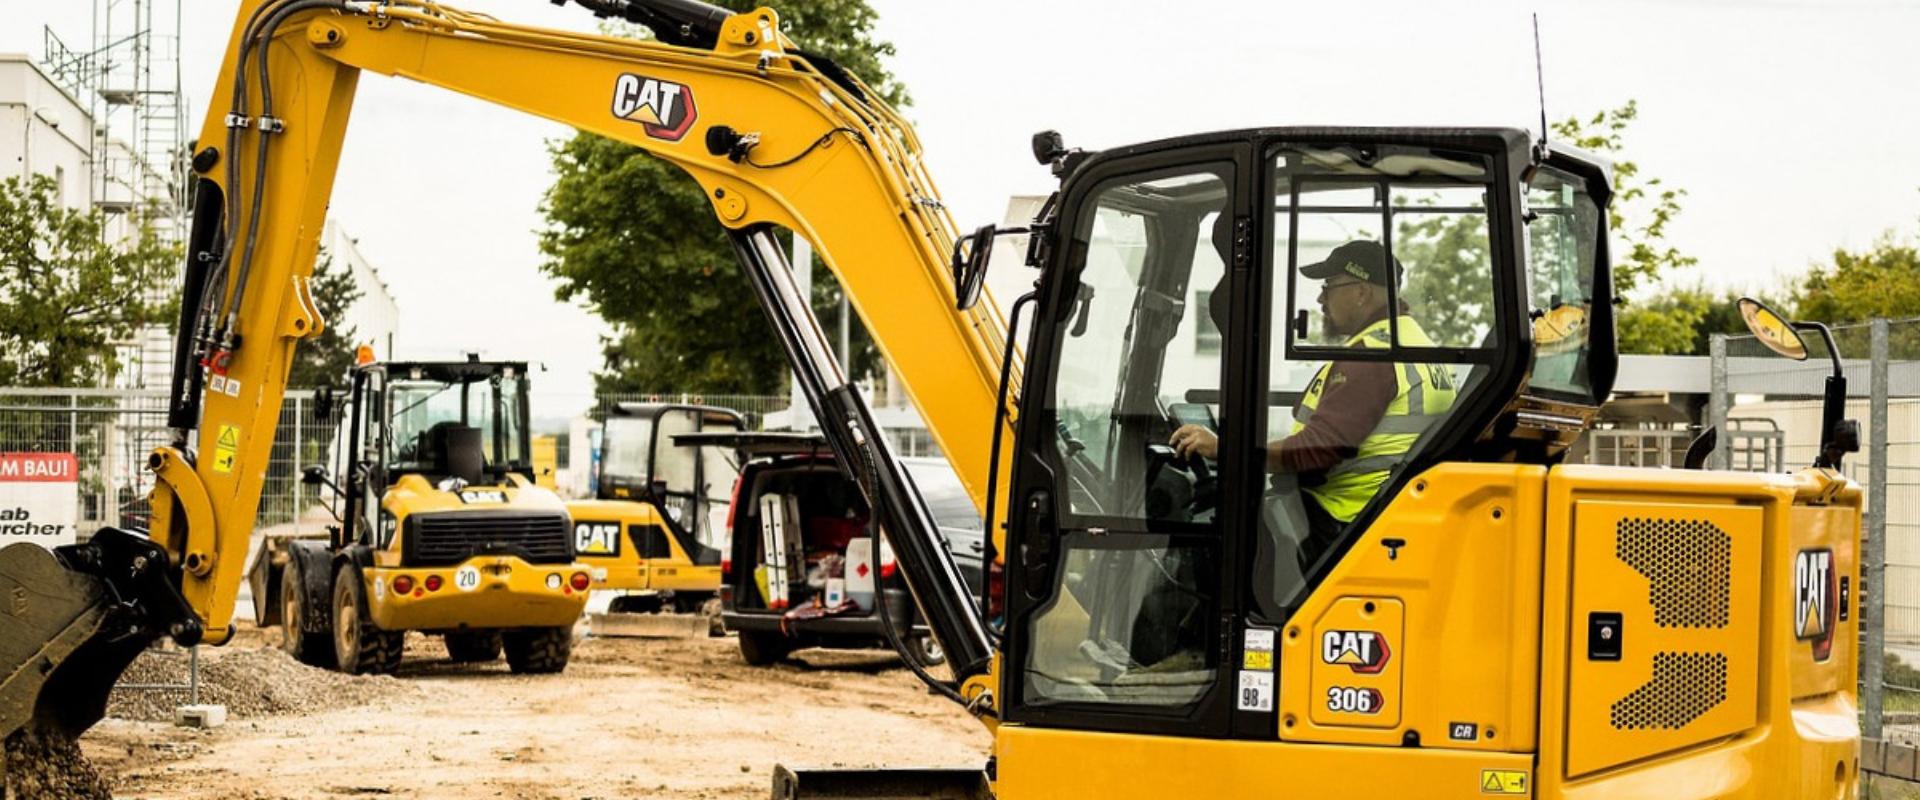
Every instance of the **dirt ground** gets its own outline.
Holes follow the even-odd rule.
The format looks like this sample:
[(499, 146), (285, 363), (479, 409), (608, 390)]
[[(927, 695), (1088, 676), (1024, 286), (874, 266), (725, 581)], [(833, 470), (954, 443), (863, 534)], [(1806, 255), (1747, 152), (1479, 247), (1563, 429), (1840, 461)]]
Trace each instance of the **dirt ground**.
[[(149, 719), (171, 699), (116, 697), (111, 715), (81, 739), (82, 749), (120, 798), (321, 798), (401, 796), (524, 800), (657, 797), (765, 798), (774, 763), (809, 766), (978, 765), (984, 762), (989, 736), (958, 707), (927, 692), (895, 657), (880, 651), (803, 651), (787, 663), (761, 670), (743, 664), (733, 639), (668, 640), (588, 638), (578, 643), (565, 674), (517, 677), (501, 662), (477, 666), (450, 664), (438, 639), (412, 635), (397, 678), (345, 678), (270, 658), (278, 631), (245, 630), (233, 646), (202, 649), (203, 674), (216, 672), (219, 660), (233, 658), (272, 678), (259, 703), (229, 697), (231, 717), (224, 728), (200, 732)], [(321, 688), (305, 695), (286, 681), (312, 681)], [(306, 704), (319, 710), (287, 713)]]

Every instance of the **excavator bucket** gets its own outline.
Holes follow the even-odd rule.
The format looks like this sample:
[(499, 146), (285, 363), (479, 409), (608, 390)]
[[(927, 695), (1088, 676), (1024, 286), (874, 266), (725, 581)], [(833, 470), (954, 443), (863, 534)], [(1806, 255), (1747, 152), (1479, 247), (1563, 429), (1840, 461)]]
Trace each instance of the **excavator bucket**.
[(778, 765), (774, 769), (771, 797), (775, 800), (827, 800), (860, 798), (864, 800), (986, 800), (992, 796), (985, 774), (978, 768), (796, 768)]
[(0, 549), (0, 740), (28, 728), (73, 739), (103, 717), (109, 692), (127, 665), (163, 633), (196, 643), (202, 630), (169, 578), (165, 553), (140, 534), (105, 528), (88, 543), (50, 551), (33, 544), (16, 544)]

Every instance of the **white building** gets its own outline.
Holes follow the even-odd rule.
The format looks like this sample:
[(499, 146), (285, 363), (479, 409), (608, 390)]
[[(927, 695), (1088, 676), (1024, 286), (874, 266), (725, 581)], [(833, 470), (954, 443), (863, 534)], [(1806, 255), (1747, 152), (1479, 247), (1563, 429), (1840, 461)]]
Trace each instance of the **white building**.
[(398, 306), (378, 271), (357, 247), (357, 240), (348, 234), (336, 220), (328, 219), (325, 225), (321, 242), (325, 251), (332, 259), (336, 269), (343, 265), (351, 269), (356, 284), (363, 294), (351, 305), (342, 320), (328, 320), (332, 324), (354, 329), (355, 344), (367, 344), (373, 347), (376, 358), (392, 359), (399, 318)]
[(0, 54), (0, 179), (37, 173), (51, 176), (57, 184), (60, 202), (70, 208), (86, 208), (92, 203), (92, 120), (84, 105), (50, 79), (43, 70), (23, 54)]

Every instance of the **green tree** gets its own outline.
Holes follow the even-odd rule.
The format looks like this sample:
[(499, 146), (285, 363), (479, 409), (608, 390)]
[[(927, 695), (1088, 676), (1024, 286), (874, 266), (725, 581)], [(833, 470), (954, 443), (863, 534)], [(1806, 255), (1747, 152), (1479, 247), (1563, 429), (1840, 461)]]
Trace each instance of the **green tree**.
[(113, 245), (104, 239), (105, 216), (100, 210), (71, 210), (58, 203), (55, 183), (45, 175), (34, 175), (27, 181), (11, 177), (0, 183), (0, 333), (0, 386), (85, 387), (110, 381), (122, 366), (115, 351), (140, 327), (177, 322), (177, 290), (171, 277), (181, 257), (180, 247), (162, 241), (151, 225), (140, 223), (130, 241)]
[[(542, 271), (558, 280), (557, 295), (564, 300), (581, 300), (613, 326), (613, 335), (603, 338), (605, 370), (595, 376), (600, 391), (676, 391), (710, 393), (772, 393), (781, 390), (787, 373), (785, 360), (736, 264), (734, 253), (700, 188), (677, 168), (632, 146), (583, 132), (550, 148), (556, 179), (542, 202), (547, 225), (541, 233)], [(904, 105), (908, 96), (881, 64), (894, 48), (871, 37), (876, 15), (865, 0), (797, 0), (781, 7), (783, 31), (803, 49), (826, 56), (864, 79), (893, 105)], [(880, 362), (868, 336), (856, 325), (853, 375), (871, 374)], [(819, 267), (815, 272), (815, 307), (836, 303), (838, 288), (829, 271)], [(738, 11), (752, 10), (756, 2), (722, 0), (721, 4)]]
[[(1679, 212), (1684, 190), (1666, 187), (1659, 178), (1645, 177), (1636, 163), (1624, 158), (1627, 131), (1638, 116), (1637, 103), (1630, 100), (1624, 106), (1552, 124), (1557, 140), (1615, 161), (1609, 222), (1615, 241), (1626, 245), (1612, 253), (1614, 295), (1630, 300), (1617, 314), (1621, 351), (1631, 353), (1688, 353), (1705, 336), (1696, 329), (1714, 311), (1704, 307), (1705, 297), (1698, 289), (1657, 295), (1645, 302), (1633, 302), (1633, 295), (1651, 288), (1655, 281), (1696, 262), (1667, 242), (1667, 229)], [(1491, 280), (1486, 271), (1492, 257), (1484, 218), (1477, 215), (1416, 214), (1401, 217), (1394, 234), (1396, 255), (1409, 269), (1406, 294), (1423, 326), (1436, 341), (1452, 344), (1475, 344), (1491, 322)], [(1530, 229), (1538, 273), (1543, 252), (1563, 231), (1535, 222)], [(1417, 198), (1413, 206), (1433, 204)]]
[(350, 265), (336, 263), (331, 254), (323, 246), (319, 252), (310, 286), (315, 304), (327, 323), (320, 335), (298, 345), (286, 386), (300, 388), (339, 385), (355, 360), (357, 329), (346, 324), (346, 311), (365, 294), (356, 282)]
[(1858, 252), (1836, 249), (1831, 265), (1817, 265), (1806, 274), (1794, 294), (1795, 314), (1801, 318), (1836, 324), (1863, 322), (1877, 317), (1898, 318), (1920, 316), (1920, 251), (1912, 240), (1903, 240), (1890, 232), (1882, 235), (1871, 247)]
[(1616, 240), (1626, 246), (1613, 254), (1612, 264), (1615, 297), (1628, 298), (1636, 290), (1678, 270), (1693, 266), (1698, 260), (1678, 250), (1667, 241), (1667, 227), (1681, 212), (1680, 199), (1686, 195), (1685, 190), (1666, 186), (1660, 178), (1644, 176), (1636, 162), (1626, 159), (1626, 132), (1638, 116), (1637, 101), (1629, 99), (1622, 107), (1600, 111), (1589, 118), (1572, 117), (1551, 126), (1557, 139), (1578, 148), (1613, 159), (1614, 169), (1609, 223)]
[[(1863, 322), (1876, 318), (1898, 319), (1920, 317), (1920, 249), (1913, 240), (1888, 232), (1864, 251), (1835, 250), (1831, 264), (1814, 266), (1801, 280), (1793, 296), (1794, 313), (1798, 318), (1838, 325)], [(1892, 352), (1895, 358), (1920, 358), (1920, 325), (1900, 325), (1893, 328)], [(1836, 337), (1843, 354), (1865, 356), (1868, 340), (1865, 331), (1847, 331)]]

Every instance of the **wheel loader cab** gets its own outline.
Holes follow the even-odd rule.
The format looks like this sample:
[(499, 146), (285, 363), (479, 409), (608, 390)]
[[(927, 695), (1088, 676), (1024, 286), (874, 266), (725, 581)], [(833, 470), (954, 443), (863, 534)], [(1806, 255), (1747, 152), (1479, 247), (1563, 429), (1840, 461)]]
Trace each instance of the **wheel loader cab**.
[[(1277, 635), (1387, 505), (1434, 463), (1473, 460), (1554, 461), (1611, 383), (1612, 335), (1603, 243), (1604, 168), (1563, 154), (1537, 166), (1523, 132), (1495, 130), (1281, 129), (1200, 136), (1097, 154), (1076, 162), (1061, 188), (1030, 357), (1009, 516), (1010, 620), (1003, 663), (1008, 721), (1032, 725), (1271, 740), (1282, 727), (1275, 687), (1307, 677), (1277, 673)], [(1370, 688), (1315, 685), (1324, 704), (1364, 727), (1387, 700)], [(1340, 658), (1368, 663), (1386, 656), (1354, 638)]]
[(287, 647), (300, 659), (353, 672), (390, 672), (397, 666), (406, 630), (443, 635), (454, 661), (487, 661), (503, 652), (516, 672), (558, 672), (568, 659), (572, 623), (582, 611), (590, 589), (588, 567), (576, 561), (565, 504), (532, 481), (526, 363), (464, 361), (371, 363), (354, 369), (347, 413), (334, 442), (335, 472), (342, 476), (335, 510), (341, 520), (330, 542), (271, 541), (268, 548), (286, 553), (259, 562), (286, 564), (279, 580), (259, 580), (259, 586), (280, 586)]
[(678, 435), (702, 433), (729, 434), (744, 428), (739, 413), (726, 409), (699, 405), (622, 402), (610, 407), (602, 425), (593, 499), (569, 502), (576, 549), (583, 562), (593, 566), (595, 591), (617, 592), (608, 607), (616, 612), (657, 610), (670, 603), (681, 611), (694, 611), (719, 592), (722, 565), (729, 538), (726, 521), (738, 467), (728, 449), (683, 445), (674, 441)]
[(473, 486), (511, 473), (533, 478), (524, 363), (493, 364), (476, 362), (393, 364), (380, 369), (381, 381), (368, 383), (368, 391), (384, 395), (378, 405), (385, 410), (382, 428), (378, 434), (388, 473), (396, 479), (402, 474), (419, 474), (437, 485), (452, 479)]

